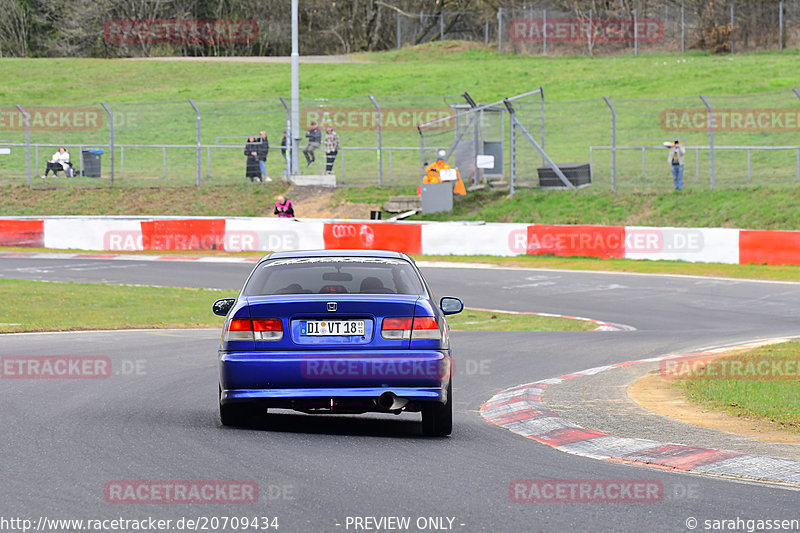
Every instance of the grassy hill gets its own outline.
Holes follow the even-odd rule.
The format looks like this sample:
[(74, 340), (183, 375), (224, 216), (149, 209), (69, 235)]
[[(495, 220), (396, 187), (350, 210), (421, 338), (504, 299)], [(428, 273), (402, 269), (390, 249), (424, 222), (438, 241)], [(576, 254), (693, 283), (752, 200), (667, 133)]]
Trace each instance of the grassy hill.
[[(619, 143), (633, 143), (633, 136), (667, 136), (657, 120), (659, 106), (678, 105), (654, 99), (685, 97), (679, 104), (698, 108), (698, 94), (733, 95), (724, 105), (743, 107), (797, 106), (800, 101), (771, 93), (754, 97), (734, 96), (788, 90), (797, 85), (798, 50), (727, 56), (701, 54), (600, 57), (548, 57), (501, 55), (482, 45), (453, 42), (441, 42), (389, 52), (351, 56), (348, 62), (300, 65), (301, 97), (306, 103), (322, 97), (333, 106), (369, 107), (366, 95), (373, 94), (389, 106), (441, 106), (466, 90), (477, 100), (487, 102), (543, 86), (547, 100), (547, 149), (558, 162), (588, 161), (588, 146), (609, 144), (608, 111), (600, 97), (609, 95), (618, 102)], [(277, 96), (288, 96), (290, 64), (273, 62), (104, 60), (94, 59), (0, 59), (0, 106), (77, 106), (112, 101), (118, 113), (117, 144), (164, 143), (193, 144), (195, 120), (187, 99), (197, 100), (203, 113), (203, 143), (215, 144), (217, 137), (259, 131), (267, 122), (273, 146), (285, 115)], [(704, 159), (695, 169), (694, 154), (687, 154), (687, 192), (673, 195), (662, 152), (648, 154), (646, 180), (641, 174), (641, 155), (634, 151), (618, 154), (618, 193), (610, 193), (608, 153), (595, 153), (596, 183), (586, 191), (550, 193), (521, 189), (513, 199), (498, 191), (475, 194), (458, 203), (452, 218), (497, 221), (754, 227), (794, 229), (800, 227), (794, 192), (797, 183), (794, 152), (776, 154), (769, 160), (754, 152), (752, 184), (743, 179), (743, 153), (717, 154), (717, 191), (708, 192), (708, 165)], [(244, 186), (241, 146), (215, 151), (211, 169), (204, 168), (203, 187), (194, 190), (194, 149), (167, 152), (168, 178), (161, 178), (162, 152), (158, 148), (125, 151), (125, 177), (117, 171), (114, 190), (78, 188), (107, 185), (107, 180), (37, 181), (32, 190), (10, 185), (4, 189), (0, 215), (93, 214), (261, 215), (263, 201), (284, 187), (277, 183), (259, 190)], [(413, 191), (417, 183), (418, 152), (396, 152), (394, 162), (396, 188), (339, 191), (332, 201), (379, 204), (387, 195)], [(348, 184), (375, 184), (375, 153), (347, 151)], [(761, 133), (720, 134), (717, 143), (797, 144), (796, 133)], [(108, 143), (106, 129), (90, 132), (33, 132), (33, 142), (74, 142)], [(13, 156), (0, 157), (0, 183), (24, 184), (24, 164), (18, 149)], [(384, 145), (417, 146), (416, 132), (385, 132)], [(366, 146), (374, 142), (374, 132), (341, 132), (345, 146)], [(0, 139), (19, 140), (22, 134), (0, 119)], [(281, 174), (280, 156), (271, 155), (267, 168), (272, 176)], [(690, 141), (704, 142), (704, 132), (687, 134)], [(39, 174), (49, 153), (39, 155)], [(528, 168), (535, 168), (532, 154), (526, 153)], [(128, 185), (145, 186), (134, 193), (124, 188)], [(764, 184), (782, 185), (774, 188), (757, 188)]]
[[(456, 95), (468, 90), (478, 100), (491, 101), (544, 85), (551, 100), (570, 100), (605, 96), (631, 98), (660, 98), (676, 96), (692, 96), (703, 93), (729, 95), (787, 90), (796, 86), (797, 50), (728, 56), (719, 56), (693, 52), (685, 56), (653, 55), (602, 57), (547, 57), (498, 54), (490, 47), (450, 41), (446, 41), (388, 52), (355, 55), (353, 63), (329, 64), (302, 64), (300, 68), (300, 98), (342, 98), (368, 95), (403, 96)], [(0, 65), (4, 77), (0, 83), (0, 102), (4, 106), (17, 104), (38, 105), (70, 105), (97, 102), (163, 102), (189, 99), (206, 100), (242, 100), (288, 96), (290, 91), (290, 65), (286, 63), (77, 59), (33, 59), (1, 58)]]

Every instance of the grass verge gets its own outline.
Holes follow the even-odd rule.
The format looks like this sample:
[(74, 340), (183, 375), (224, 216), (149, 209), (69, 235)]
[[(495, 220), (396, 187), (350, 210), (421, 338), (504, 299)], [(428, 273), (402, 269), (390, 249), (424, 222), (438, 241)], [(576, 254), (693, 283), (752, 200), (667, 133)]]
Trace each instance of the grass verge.
[(157, 328), (221, 326), (222, 318), (212, 314), (211, 305), (214, 300), (230, 295), (233, 291), (225, 291), (201, 289), (106, 285), (102, 284), (16, 280), (0, 280), (0, 298), (7, 302), (20, 302), (15, 306), (6, 305), (0, 312), (0, 333), (34, 331), (56, 331), (108, 329)]
[[(215, 299), (236, 295), (231, 291), (201, 289), (112, 285), (102, 284), (16, 280), (0, 280), (0, 300), (7, 302), (21, 302), (17, 307), (5, 306), (0, 313), (0, 333), (43, 331), (149, 328), (217, 327), (222, 325), (222, 318), (212, 314), (211, 305)], [(540, 316), (469, 310), (447, 320), (453, 329), (469, 331), (541, 331), (556, 330), (569, 331), (595, 329), (595, 325), (591, 322)]]
[(512, 257), (474, 256), (429, 256), (415, 256), (415, 260), (442, 261), (457, 263), (474, 263), (505, 267), (532, 268), (587, 271), (624, 272), (634, 273), (684, 275), (777, 281), (800, 281), (800, 266), (790, 265), (739, 265), (708, 263), (692, 263), (662, 260), (600, 259), (584, 257), (559, 257), (547, 255), (536, 256), (532, 255)]
[[(795, 189), (761, 188), (750, 187), (739, 189), (653, 193), (631, 193), (582, 190), (576, 191), (545, 191), (521, 189), (513, 196), (501, 191), (472, 192), (465, 198), (456, 197), (453, 212), (411, 217), (407, 220), (458, 220), (495, 222), (620, 225), (670, 227), (728, 227), (746, 229), (793, 230), (800, 228), (800, 206)], [(277, 181), (263, 185), (241, 183), (223, 186), (142, 188), (133, 193), (128, 189), (114, 187), (87, 189), (70, 184), (57, 188), (37, 189), (19, 185), (0, 185), (3, 201), (0, 207), (0, 216), (113, 215), (148, 216), (166, 215), (183, 216), (271, 216), (275, 195), (286, 193), (288, 186)], [(395, 196), (416, 195), (416, 186), (406, 187), (346, 187), (337, 189), (330, 195), (330, 206), (337, 206), (347, 203), (364, 205), (363, 213)], [(303, 201), (298, 201), (296, 209), (303, 210)], [(300, 216), (315, 217), (312, 212)]]
[[(767, 346), (710, 362), (695, 369), (689, 378), (676, 380), (674, 384), (689, 400), (705, 407), (735, 416), (754, 417), (777, 424), (790, 431), (800, 433), (800, 376), (798, 372), (798, 361), (800, 357), (800, 340)], [(741, 362), (740, 371), (733, 370), (734, 362)], [(707, 377), (711, 372), (716, 373), (716, 377)], [(723, 362), (728, 364), (723, 368)]]

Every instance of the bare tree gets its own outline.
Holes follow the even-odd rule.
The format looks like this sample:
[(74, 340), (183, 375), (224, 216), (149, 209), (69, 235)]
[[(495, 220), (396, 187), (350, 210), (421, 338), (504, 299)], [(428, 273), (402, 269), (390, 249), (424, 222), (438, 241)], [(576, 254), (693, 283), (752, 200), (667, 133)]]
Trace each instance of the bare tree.
[(28, 28), (27, 15), (21, 4), (16, 0), (0, 0), (0, 57), (7, 56), (23, 57), (28, 55)]

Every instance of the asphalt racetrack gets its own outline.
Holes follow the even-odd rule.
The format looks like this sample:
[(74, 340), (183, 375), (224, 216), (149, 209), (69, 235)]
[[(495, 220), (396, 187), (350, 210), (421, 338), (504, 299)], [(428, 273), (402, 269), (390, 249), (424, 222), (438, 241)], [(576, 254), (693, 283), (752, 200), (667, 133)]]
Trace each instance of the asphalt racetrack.
[[(5, 335), (0, 338), (0, 356), (106, 356), (111, 362), (112, 374), (105, 379), (2, 379), (1, 419), (3, 440), (0, 468), (0, 519), (28, 519), (34, 527), (45, 519), (172, 519), (170, 530), (178, 531), (177, 520), (229, 517), (276, 517), (281, 532), (408, 531), (707, 531), (715, 520), (741, 520), (739, 531), (747, 531), (747, 521), (800, 519), (800, 492), (794, 488), (611, 463), (567, 454), (486, 423), (478, 413), (481, 404), (501, 389), (603, 365), (757, 339), (800, 334), (800, 284), (755, 282), (687, 277), (500, 269), (422, 267), (436, 296), (461, 296), (467, 306), (576, 315), (636, 327), (631, 332), (452, 333), (456, 367), (454, 379), (454, 432), (448, 439), (421, 437), (418, 415), (311, 416), (278, 410), (253, 429), (223, 429), (218, 421), (216, 352), (220, 333), (212, 330), (135, 331)], [(230, 289), (233, 297), (251, 268), (249, 264), (126, 260), (1, 258), (0, 278), (101, 282)], [(509, 487), (513, 480), (623, 480), (662, 483), (665, 497), (650, 503), (517, 503), (510, 498)], [(108, 485), (121, 481), (171, 482), (184, 480), (250, 482), (259, 487), (255, 503), (109, 503)], [(205, 521), (207, 531), (232, 531), (231, 521), (226, 529)], [(3, 302), (4, 306), (23, 306), (26, 302)]]

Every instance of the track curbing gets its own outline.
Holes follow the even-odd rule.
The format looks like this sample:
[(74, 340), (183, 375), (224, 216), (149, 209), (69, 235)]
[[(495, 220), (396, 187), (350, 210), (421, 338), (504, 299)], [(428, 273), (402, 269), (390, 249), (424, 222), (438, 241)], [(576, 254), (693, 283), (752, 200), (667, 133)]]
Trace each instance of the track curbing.
[[(672, 470), (783, 484), (800, 487), (800, 461), (778, 457), (660, 442), (646, 439), (616, 436), (582, 427), (560, 416), (545, 404), (542, 397), (546, 389), (572, 379), (590, 376), (615, 368), (678, 358), (719, 353), (722, 349), (711, 349), (689, 354), (670, 355), (608, 365), (508, 388), (496, 394), (482, 405), (479, 412), (487, 422), (567, 453), (600, 460)], [(739, 345), (725, 348), (725, 350), (748, 347), (752, 345)]]

